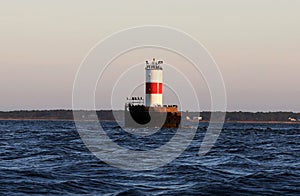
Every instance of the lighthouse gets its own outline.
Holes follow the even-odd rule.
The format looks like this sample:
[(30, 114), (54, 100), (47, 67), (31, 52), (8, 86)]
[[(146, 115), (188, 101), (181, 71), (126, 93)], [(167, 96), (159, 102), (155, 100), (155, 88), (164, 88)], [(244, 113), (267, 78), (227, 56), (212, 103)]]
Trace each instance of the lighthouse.
[(163, 61), (156, 61), (154, 57), (151, 63), (150, 61), (150, 64), (147, 60), (146, 63), (146, 68), (145, 66), (146, 74), (145, 94), (146, 107), (152, 107), (163, 106), (162, 90), (163, 82), (162, 84), (163, 73), (163, 69), (162, 67)]
[(127, 103), (125, 103), (125, 126), (128, 127), (140, 128), (149, 127), (175, 128), (179, 127), (181, 119), (181, 112), (178, 111), (178, 105), (163, 105), (163, 61), (157, 61), (154, 57), (151, 61), (146, 61), (145, 68), (145, 102), (142, 96), (127, 97)]

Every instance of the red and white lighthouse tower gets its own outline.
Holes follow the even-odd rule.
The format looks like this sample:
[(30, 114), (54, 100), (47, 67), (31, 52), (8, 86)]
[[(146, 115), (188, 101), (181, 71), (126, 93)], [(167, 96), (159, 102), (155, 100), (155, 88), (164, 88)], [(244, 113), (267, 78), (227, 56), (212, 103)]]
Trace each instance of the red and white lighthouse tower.
[(163, 88), (163, 79), (163, 69), (162, 67), (163, 61), (157, 61), (154, 59), (150, 62), (146, 61), (145, 72), (146, 72), (145, 89), (145, 106), (142, 97), (135, 97), (127, 98), (128, 101), (125, 105), (125, 126), (137, 128), (146, 126), (151, 127), (178, 128), (181, 122), (181, 112), (178, 111), (178, 105), (163, 105)]
[(150, 62), (146, 61), (146, 68), (145, 66), (146, 74), (145, 94), (146, 107), (158, 107), (163, 106), (162, 101), (162, 84), (163, 86), (162, 79), (162, 74), (163, 70), (162, 67), (163, 61), (157, 61), (153, 58), (152, 62)]

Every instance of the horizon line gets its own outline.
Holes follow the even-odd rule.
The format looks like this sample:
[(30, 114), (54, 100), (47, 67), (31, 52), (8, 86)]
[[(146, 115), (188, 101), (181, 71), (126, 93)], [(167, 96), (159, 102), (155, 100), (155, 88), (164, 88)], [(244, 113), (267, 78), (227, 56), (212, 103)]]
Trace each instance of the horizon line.
[[(59, 109), (56, 108), (52, 109), (23, 109), (5, 110), (0, 110), (0, 112), (33, 112), (50, 111), (124, 111), (124, 109), (115, 109), (117, 110), (109, 109), (75, 109), (77, 110), (69, 109)], [(237, 110), (219, 111), (214, 111), (206, 110), (198, 111), (190, 110), (187, 110), (183, 111), (180, 112), (184, 112), (222, 112), (230, 112), (253, 113), (277, 113), (281, 112), (292, 113), (300, 113), (300, 111), (289, 111), (285, 110), (267, 111), (255, 111), (241, 110)]]

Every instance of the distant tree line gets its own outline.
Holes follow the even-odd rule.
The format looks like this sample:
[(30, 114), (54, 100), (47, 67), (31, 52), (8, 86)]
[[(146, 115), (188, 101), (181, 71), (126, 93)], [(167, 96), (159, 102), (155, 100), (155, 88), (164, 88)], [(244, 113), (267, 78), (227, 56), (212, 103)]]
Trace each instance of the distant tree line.
[[(71, 110), (33, 110), (31, 111), (16, 111), (0, 112), (0, 119), (27, 119), (48, 120), (46, 119), (53, 120), (73, 120), (73, 111)], [(286, 112), (244, 112), (238, 111), (240, 112), (227, 112), (225, 117), (226, 121), (288, 121), (290, 117), (294, 118), (298, 120), (300, 119), (300, 113)], [(100, 120), (115, 120), (115, 116), (117, 115), (117, 119), (123, 119), (124, 115), (124, 111), (120, 110), (112, 112), (111, 110), (89, 111), (77, 110), (79, 111), (74, 111), (78, 117), (79, 116), (84, 120), (88, 120), (95, 117), (95, 113), (97, 115), (96, 117)], [(189, 112), (187, 111), (182, 113), (183, 119), (187, 116), (191, 117), (200, 116), (202, 117), (202, 120), (210, 120), (211, 112), (206, 111), (202, 112)], [(221, 115), (221, 112), (217, 112), (217, 114)]]
[[(240, 112), (226, 112), (226, 118), (225, 116), (226, 121), (288, 121), (288, 118), (291, 117), (298, 119), (300, 118), (300, 113), (286, 112), (244, 112), (238, 111)], [(200, 115), (200, 117), (201, 115), (203, 120), (209, 120), (210, 118), (211, 112), (201, 112)]]

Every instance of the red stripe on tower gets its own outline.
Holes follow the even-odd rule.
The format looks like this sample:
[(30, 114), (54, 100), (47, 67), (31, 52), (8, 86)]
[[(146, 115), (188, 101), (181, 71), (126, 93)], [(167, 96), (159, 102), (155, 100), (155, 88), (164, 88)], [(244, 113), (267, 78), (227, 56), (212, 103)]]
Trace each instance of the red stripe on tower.
[(153, 82), (151, 83), (146, 83), (146, 94), (162, 94), (162, 83)]

